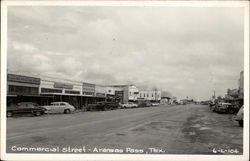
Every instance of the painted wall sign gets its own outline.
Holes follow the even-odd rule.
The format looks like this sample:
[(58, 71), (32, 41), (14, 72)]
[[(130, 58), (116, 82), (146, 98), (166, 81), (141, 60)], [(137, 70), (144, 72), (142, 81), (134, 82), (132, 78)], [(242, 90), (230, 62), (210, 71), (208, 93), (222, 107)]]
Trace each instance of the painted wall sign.
[(73, 85), (71, 84), (69, 84), (56, 82), (54, 84), (54, 88), (58, 88), (69, 89), (73, 89)]
[(96, 93), (96, 97), (105, 97), (105, 94), (103, 93)]
[(8, 74), (7, 76), (7, 80), (10, 81), (14, 82), (27, 83), (33, 84), (40, 85), (40, 78), (31, 77), (18, 75), (12, 74)]

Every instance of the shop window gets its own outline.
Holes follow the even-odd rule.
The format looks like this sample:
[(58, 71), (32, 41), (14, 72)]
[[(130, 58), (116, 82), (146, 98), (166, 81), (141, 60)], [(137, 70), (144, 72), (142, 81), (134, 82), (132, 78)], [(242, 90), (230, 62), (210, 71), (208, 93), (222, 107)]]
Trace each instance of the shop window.
[(83, 95), (94, 95), (94, 93), (92, 92), (83, 92)]
[(58, 89), (42, 88), (41, 89), (41, 93), (62, 93), (62, 90)]
[(10, 94), (25, 95), (38, 95), (38, 87), (34, 87), (18, 86), (10, 85), (8, 89), (8, 93)]
[(79, 91), (75, 91), (65, 90), (65, 93), (70, 94), (80, 94), (80, 92)]

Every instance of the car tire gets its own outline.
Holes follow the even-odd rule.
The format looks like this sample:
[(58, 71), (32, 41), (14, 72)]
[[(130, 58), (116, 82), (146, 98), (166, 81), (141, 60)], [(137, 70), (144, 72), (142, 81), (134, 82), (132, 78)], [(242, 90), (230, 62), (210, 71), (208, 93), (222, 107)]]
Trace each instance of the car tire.
[(11, 112), (7, 112), (7, 117), (12, 117), (13, 115), (13, 113)]
[(39, 111), (35, 111), (34, 114), (36, 116), (41, 116), (43, 114)]
[(238, 123), (239, 121), (239, 126), (242, 127), (243, 127), (243, 120), (239, 120)]
[(234, 114), (235, 112), (235, 110), (234, 109), (230, 109), (229, 112), (230, 114)]
[(68, 109), (65, 109), (64, 112), (64, 114), (68, 114), (72, 112)]

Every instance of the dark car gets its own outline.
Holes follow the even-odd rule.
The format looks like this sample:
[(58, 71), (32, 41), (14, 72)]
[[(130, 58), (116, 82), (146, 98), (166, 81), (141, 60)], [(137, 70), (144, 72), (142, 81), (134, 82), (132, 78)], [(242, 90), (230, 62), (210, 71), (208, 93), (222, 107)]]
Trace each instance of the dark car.
[(13, 115), (22, 114), (33, 114), (35, 116), (39, 116), (44, 114), (45, 110), (45, 108), (41, 107), (36, 103), (30, 102), (22, 102), (14, 105), (13, 103), (11, 106), (7, 107), (7, 117), (12, 117)]
[(88, 111), (100, 111), (113, 110), (118, 108), (119, 106), (120, 105), (116, 102), (99, 102), (95, 104), (92, 104), (88, 105), (87, 110)]
[(148, 107), (152, 106), (152, 103), (148, 102), (141, 102), (137, 105), (140, 107)]
[(213, 111), (219, 112), (222, 113), (229, 113), (233, 114), (235, 111), (235, 110), (234, 106), (230, 103), (220, 102), (221, 103), (217, 103), (214, 108)]

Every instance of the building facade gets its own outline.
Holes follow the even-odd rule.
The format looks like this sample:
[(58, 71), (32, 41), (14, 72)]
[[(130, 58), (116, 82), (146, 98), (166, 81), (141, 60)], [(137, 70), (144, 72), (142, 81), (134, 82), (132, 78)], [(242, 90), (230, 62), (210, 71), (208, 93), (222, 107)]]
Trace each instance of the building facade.
[(97, 99), (96, 98), (96, 102), (106, 101), (106, 86), (100, 85), (95, 85), (95, 95)]
[(71, 104), (77, 108), (81, 108), (83, 104), (82, 91), (82, 82), (68, 80), (55, 78), (41, 76), (41, 82), (39, 90), (40, 92), (39, 91), (41, 98), (41, 104), (44, 105), (48, 104), (51, 102), (62, 101), (67, 102)]
[(94, 84), (83, 82), (82, 85), (82, 95), (84, 96), (88, 96), (92, 97), (95, 96), (95, 84)]
[(116, 92), (117, 94), (118, 96), (118, 94), (123, 97), (121, 103), (133, 102), (137, 102), (138, 95), (139, 93), (139, 89), (134, 85), (116, 85), (112, 87), (117, 87), (115, 88), (119, 90), (115, 90), (120, 92)]
[(41, 82), (40, 78), (28, 76), (23, 75), (13, 74), (8, 73), (7, 78), (7, 105), (11, 104), (12, 103), (24, 102), (38, 99), (39, 95), (39, 87)]
[(37, 77), (26, 75), (20, 75), (12, 73), (8, 73), (7, 78), (7, 103), (30, 102), (35, 102), (41, 105), (47, 105), (53, 102), (67, 102), (79, 109), (81, 109), (85, 107), (89, 104), (106, 101), (109, 102), (113, 102), (113, 101), (122, 103), (133, 102), (138, 102), (138, 100), (147, 100), (153, 102), (159, 102), (161, 98), (161, 92), (156, 90), (149, 91), (139, 91), (138, 87), (134, 85), (112, 85), (108, 86), (102, 85), (97, 85), (90, 83), (50, 77), (46, 76), (41, 76)]
[(138, 99), (143, 100), (145, 100), (153, 102), (159, 102), (161, 99), (161, 91), (155, 90), (141, 90), (139, 91), (139, 95)]

